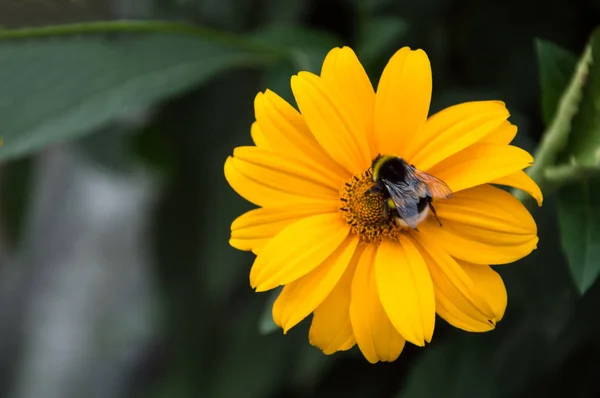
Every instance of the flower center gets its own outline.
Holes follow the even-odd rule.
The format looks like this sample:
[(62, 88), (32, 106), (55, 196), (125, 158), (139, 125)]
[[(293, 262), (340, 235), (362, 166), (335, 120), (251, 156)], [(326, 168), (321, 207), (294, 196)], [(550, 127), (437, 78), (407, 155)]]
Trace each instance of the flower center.
[(344, 184), (340, 191), (340, 210), (342, 217), (351, 227), (352, 231), (360, 236), (362, 242), (379, 244), (383, 238), (387, 237), (396, 240), (400, 232), (404, 229), (396, 220), (393, 210), (386, 210), (386, 198), (380, 193), (369, 191), (375, 185), (372, 179), (371, 173), (369, 170), (359, 175), (355, 175)]

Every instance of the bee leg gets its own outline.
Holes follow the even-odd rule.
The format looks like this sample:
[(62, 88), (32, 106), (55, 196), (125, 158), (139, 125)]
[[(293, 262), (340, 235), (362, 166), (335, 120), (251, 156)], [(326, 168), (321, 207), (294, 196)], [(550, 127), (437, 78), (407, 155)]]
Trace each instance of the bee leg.
[(438, 217), (435, 209), (431, 203), (430, 201), (428, 204), (428, 205), (434, 216), (438, 222), (440, 227), (442, 227), (442, 224), (439, 218)]
[(384, 202), (383, 208), (382, 219), (383, 220), (387, 219), (389, 214), (389, 205), (388, 207), (387, 202)]
[(382, 188), (380, 185), (376, 184), (374, 185), (366, 191), (365, 192), (365, 196), (368, 194), (378, 194), (382, 193)]

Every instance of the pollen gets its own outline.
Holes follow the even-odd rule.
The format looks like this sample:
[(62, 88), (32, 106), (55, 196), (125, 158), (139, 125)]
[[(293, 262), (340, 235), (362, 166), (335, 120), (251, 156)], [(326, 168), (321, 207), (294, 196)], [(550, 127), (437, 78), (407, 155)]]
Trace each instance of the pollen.
[(385, 210), (385, 198), (381, 193), (371, 192), (371, 189), (374, 185), (371, 172), (367, 171), (361, 174), (355, 175), (347, 181), (346, 181), (340, 190), (340, 212), (343, 218), (351, 227), (352, 232), (360, 236), (361, 242), (378, 244), (386, 237), (396, 240), (403, 228), (398, 224), (391, 212)]

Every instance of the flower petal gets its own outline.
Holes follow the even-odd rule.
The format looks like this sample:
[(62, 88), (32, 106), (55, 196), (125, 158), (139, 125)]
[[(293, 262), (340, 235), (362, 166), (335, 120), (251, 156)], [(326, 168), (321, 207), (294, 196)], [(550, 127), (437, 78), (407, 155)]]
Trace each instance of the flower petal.
[(439, 163), (427, 172), (441, 179), (455, 192), (486, 183), (515, 173), (533, 164), (533, 158), (528, 152), (514, 146), (480, 143), (471, 146)]
[(503, 264), (513, 262), (527, 255), (537, 247), (537, 227), (533, 218), (523, 205), (509, 193), (497, 188), (488, 185), (484, 185), (466, 190), (455, 194), (451, 199), (439, 201), (434, 204), (442, 224), (441, 228), (435, 219), (430, 218), (419, 225), (419, 233), (428, 234), (449, 254), (453, 257), (477, 264)]
[(282, 98), (272, 91), (266, 89), (265, 93), (258, 93), (254, 103), (256, 119), (264, 138), (260, 145), (277, 151), (288, 156), (309, 160), (320, 170), (324, 170), (337, 175), (340, 182), (350, 177), (348, 173), (329, 157), (313, 136), (303, 117), (295, 108)]
[(425, 52), (421, 50), (411, 51), (409, 47), (404, 47), (394, 54), (384, 69), (377, 88), (375, 104), (375, 140), (377, 151), (383, 153), (402, 154), (406, 147), (410, 137), (416, 134), (425, 124), (429, 110), (432, 88), (432, 79), (430, 62)]
[[(331, 189), (337, 194), (340, 187), (344, 180), (340, 180), (337, 176), (326, 169), (322, 170), (316, 167), (314, 162), (309, 159), (296, 158), (276, 151), (251, 146), (235, 148), (233, 156), (237, 160), (239, 164), (246, 163), (245, 167), (254, 166), (261, 170), (259, 176), (264, 180), (268, 172), (283, 173), (285, 177), (298, 179), (292, 184), (296, 185), (304, 181), (308, 181)], [(281, 184), (284, 181), (279, 180)]]
[(264, 149), (272, 149), (261, 128), (257, 122), (253, 122), (251, 126), (251, 137), (255, 146), (260, 147)]
[(224, 169), (226, 179), (235, 191), (249, 201), (261, 207), (277, 207), (285, 205), (313, 202), (338, 201), (338, 194), (339, 184), (336, 180), (335, 175), (322, 172), (309, 163), (270, 150), (257, 147), (239, 147), (234, 150), (234, 156), (227, 159)]
[(437, 215), (442, 221), (442, 225), (446, 221), (452, 221), (490, 230), (506, 232), (517, 235), (535, 236), (537, 232), (535, 220), (521, 202), (508, 192), (490, 185), (482, 185), (459, 192), (450, 199), (436, 202)]
[(404, 347), (405, 340), (391, 323), (382, 305), (379, 296), (375, 271), (375, 259), (376, 249), (374, 245), (368, 245), (360, 257), (352, 283), (352, 293), (350, 305), (350, 317), (355, 338), (362, 353), (371, 364), (380, 361), (392, 362), (397, 359)]
[(292, 90), (299, 108), (315, 138), (327, 153), (340, 165), (353, 174), (361, 173), (371, 164), (371, 150), (365, 143), (366, 135), (361, 126), (359, 116), (352, 113), (351, 109), (346, 99), (342, 97), (321, 78), (309, 72), (300, 72), (297, 76), (293, 76), (291, 80)]
[(305, 217), (317, 214), (330, 213), (335, 213), (339, 210), (334, 202), (321, 202), (323, 203), (303, 204), (295, 206), (288, 206), (272, 208), (260, 208), (249, 211), (234, 220), (231, 226), (231, 231), (230, 245), (240, 250), (251, 250), (256, 253), (273, 237), (279, 233), (282, 229), (295, 222)]
[(340, 245), (348, 235), (350, 228), (347, 224), (343, 222), (339, 214), (324, 214), (307, 217), (285, 228), (264, 246), (255, 260), (250, 273), (250, 282), (252, 287), (259, 291), (265, 291), (294, 281), (309, 273), (326, 260)]
[(323, 302), (315, 309), (309, 333), (309, 340), (310, 344), (321, 349), (325, 355), (329, 355), (339, 351), (346, 351), (353, 347), (356, 343), (350, 320), (350, 313), (351, 287), (356, 268), (356, 264), (360, 255), (361, 250), (360, 247), (355, 251), (354, 255), (344, 273), (335, 287)]
[(286, 285), (278, 297), (273, 307), (273, 318), (276, 324), (283, 328), (284, 334), (315, 310), (330, 293), (340, 279), (350, 262), (358, 244), (358, 237), (350, 234), (343, 243), (320, 265), (316, 269), (297, 280)]
[(516, 135), (518, 130), (517, 126), (512, 124), (508, 121), (506, 121), (501, 125), (489, 135), (484, 138), (483, 142), (493, 144), (501, 144), (508, 145), (512, 142)]
[(356, 121), (360, 123), (360, 128), (356, 132), (364, 135), (356, 137), (359, 145), (370, 150), (369, 155), (369, 159), (373, 159), (376, 155), (375, 150), (373, 130), (373, 126), (375, 95), (372, 85), (364, 69), (353, 50), (347, 46), (340, 48), (335, 48), (330, 51), (324, 61), (321, 72), (321, 78), (337, 93), (338, 97), (344, 99), (351, 114), (356, 116)]
[(519, 171), (519, 172), (503, 177), (497, 179), (489, 182), (493, 184), (508, 186), (513, 187), (521, 190), (527, 193), (533, 197), (537, 202), (538, 206), (541, 206), (543, 202), (543, 195), (539, 187), (531, 177), (527, 173), (523, 171)]
[(479, 102), (469, 102), (447, 108), (437, 113), (428, 119), (426, 124), (419, 134), (413, 135), (411, 144), (407, 147), (405, 156), (420, 169), (425, 170), (454, 154), (480, 141), (500, 127), (508, 119), (509, 113), (502, 101), (481, 101)]
[[(495, 327), (496, 322), (502, 318), (504, 310), (497, 307), (498, 298), (493, 295), (502, 293), (506, 299), (506, 292), (501, 278), (487, 265), (477, 265), (482, 271), (465, 268), (443, 250), (437, 242), (426, 234), (414, 233), (411, 235), (418, 241), (420, 250), (426, 262), (434, 284), (437, 313), (450, 324), (461, 329), (472, 332), (483, 332), (491, 330)], [(478, 283), (480, 278), (486, 278), (487, 286)], [(493, 289), (491, 293), (485, 292), (488, 284)], [(496, 275), (488, 277), (487, 273), (493, 273)], [(501, 289), (496, 286), (499, 282)], [(471, 278), (472, 272), (475, 276)]]
[(425, 341), (430, 342), (433, 334), (435, 319), (435, 297), (432, 281), (425, 263), (420, 253), (410, 240), (402, 238), (399, 242), (384, 240), (378, 248), (375, 263), (375, 271), (379, 296), (384, 309), (391, 322), (401, 335), (408, 341), (416, 345), (424, 346)]
[(479, 289), (479, 293), (486, 298), (492, 309), (496, 317), (496, 322), (502, 320), (506, 310), (508, 298), (506, 288), (502, 279), (501, 276), (488, 265), (474, 264), (459, 260), (458, 262), (474, 283)]

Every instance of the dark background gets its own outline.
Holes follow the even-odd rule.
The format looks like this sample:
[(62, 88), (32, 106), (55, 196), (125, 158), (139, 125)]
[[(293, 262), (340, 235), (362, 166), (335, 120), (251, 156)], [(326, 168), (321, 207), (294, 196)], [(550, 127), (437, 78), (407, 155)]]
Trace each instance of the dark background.
[[(225, 71), (209, 82), (117, 120), (84, 139), (59, 144), (0, 165), (0, 396), (23, 398), (36, 397), (224, 397), (524, 397), (529, 395), (583, 397), (600, 396), (600, 322), (599, 318), (600, 288), (597, 284), (581, 298), (571, 282), (558, 237), (554, 196), (546, 197), (543, 208), (534, 210), (540, 237), (539, 249), (521, 262), (497, 268), (506, 282), (510, 300), (506, 316), (493, 333), (473, 334), (455, 330), (438, 318), (433, 343), (423, 349), (408, 345), (396, 363), (371, 365), (355, 350), (327, 357), (308, 344), (306, 324), (300, 325), (284, 336), (269, 325), (269, 294), (255, 294), (247, 284), (252, 255), (228, 247), (229, 222), (250, 207), (228, 187), (221, 168), (234, 147), (249, 143), (255, 93), (269, 87), (290, 99), (289, 78), (295, 71), (291, 66), (261, 70)], [(134, 0), (126, 1), (0, 0), (0, 25), (10, 28), (110, 19), (165, 19), (190, 22), (246, 36), (270, 26), (291, 26), (314, 30), (312, 40), (325, 49), (330, 42), (355, 47), (375, 85), (386, 60), (403, 45), (426, 50), (432, 62), (434, 87), (432, 111), (459, 102), (481, 99), (505, 100), (519, 131), (517, 144), (532, 151), (544, 130), (541, 114), (536, 39), (549, 40), (579, 55), (600, 18), (600, 1), (482, 1), (434, 0), (411, 1), (289, 0)], [(370, 25), (392, 20), (392, 36), (368, 36)], [(308, 40), (293, 35), (282, 41)]]

